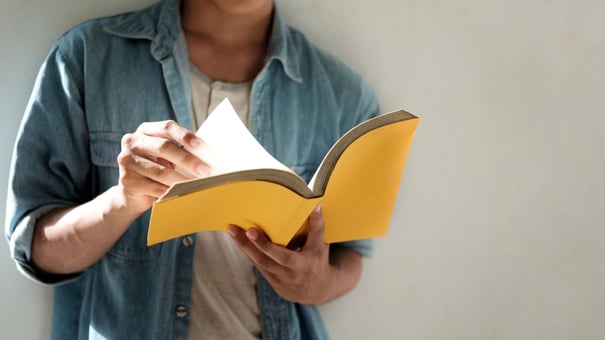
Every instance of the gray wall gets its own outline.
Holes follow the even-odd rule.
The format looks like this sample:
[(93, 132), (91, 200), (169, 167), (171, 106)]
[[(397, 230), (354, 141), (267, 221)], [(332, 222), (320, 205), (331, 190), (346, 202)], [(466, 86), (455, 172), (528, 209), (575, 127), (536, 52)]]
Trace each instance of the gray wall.
[[(602, 104), (605, 74), (605, 1), (509, 0), (398, 0), (364, 1), (277, 0), (283, 14), (314, 41), (361, 72), (375, 88), (385, 111), (402, 107), (422, 117), (410, 156), (389, 235), (377, 241), (376, 255), (366, 263), (364, 276), (359, 286), (348, 296), (321, 308), (334, 339), (601, 339), (605, 337), (605, 265), (605, 196), (605, 111)], [(2, 96), (0, 135), (0, 178), (7, 179), (12, 144), (38, 67), (55, 37), (81, 20), (137, 7), (150, 1), (84, 1), (0, 0), (0, 92)], [(7, 338), (45, 339), (49, 328), (51, 292), (20, 277), (9, 258), (6, 243), (0, 241), (0, 302), (0, 326)], [(1, 180), (0, 192), (6, 192), (6, 180)]]

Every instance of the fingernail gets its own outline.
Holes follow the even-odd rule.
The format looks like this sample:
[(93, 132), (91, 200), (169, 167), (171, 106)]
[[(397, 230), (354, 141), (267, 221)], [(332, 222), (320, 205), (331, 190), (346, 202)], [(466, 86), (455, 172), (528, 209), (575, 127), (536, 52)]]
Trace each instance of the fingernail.
[(235, 227), (231, 226), (228, 226), (227, 230), (228, 234), (232, 237), (235, 237), (237, 233), (236, 232)]
[(196, 171), (200, 176), (205, 177), (210, 174), (210, 169), (208, 166), (204, 165), (199, 165), (201, 166), (196, 167)]
[(319, 214), (321, 214), (322, 210), (322, 207), (320, 202), (319, 205), (318, 203), (314, 209), (314, 213)]
[(197, 138), (193, 138), (190, 142), (190, 145), (194, 148), (196, 148), (201, 145), (201, 140)]
[(251, 229), (246, 232), (246, 236), (250, 239), (254, 241), (256, 241), (258, 238), (258, 233), (255, 229)]

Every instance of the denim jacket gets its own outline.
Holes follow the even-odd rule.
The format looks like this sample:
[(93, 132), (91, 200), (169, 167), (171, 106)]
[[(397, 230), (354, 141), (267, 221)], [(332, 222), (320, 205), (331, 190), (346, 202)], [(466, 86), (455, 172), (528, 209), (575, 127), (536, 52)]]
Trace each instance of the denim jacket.
[[(188, 240), (176, 239), (150, 247), (145, 246), (150, 212), (139, 217), (100, 261), (82, 272), (69, 275), (50, 275), (37, 270), (31, 261), (31, 245), (35, 222), (42, 215), (53, 209), (86, 203), (118, 182), (117, 158), (123, 134), (134, 131), (142, 122), (174, 119), (187, 128), (193, 129), (187, 51), (180, 25), (178, 0), (165, 0), (141, 11), (88, 21), (72, 29), (56, 41), (39, 73), (21, 125), (12, 160), (7, 203), (6, 235), (12, 256), (23, 273), (34, 280), (55, 286), (52, 339), (186, 339), (191, 295), (194, 246)], [(268, 53), (263, 69), (253, 81), (250, 101), (249, 128), (262, 145), (278, 159), (308, 180), (333, 142), (355, 124), (378, 114), (379, 108), (373, 92), (361, 78), (342, 63), (309, 43), (301, 33), (287, 26), (276, 9)], [(263, 337), (267, 339), (324, 339), (327, 335), (316, 307), (291, 303), (279, 297), (258, 271), (257, 289)], [(370, 240), (331, 245), (334, 247), (349, 247), (367, 256), (371, 250)]]

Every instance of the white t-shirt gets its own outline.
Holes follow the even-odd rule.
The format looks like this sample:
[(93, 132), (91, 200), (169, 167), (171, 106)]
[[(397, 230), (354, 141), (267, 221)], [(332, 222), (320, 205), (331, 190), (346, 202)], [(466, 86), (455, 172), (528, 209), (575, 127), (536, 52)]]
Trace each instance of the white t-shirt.
[[(261, 339), (261, 328), (256, 287), (256, 278), (253, 264), (241, 251), (228, 234), (221, 232), (202, 232), (197, 234), (195, 247), (192, 292), (188, 339)], [(243, 122), (247, 125), (248, 111), (251, 83), (227, 83), (211, 80), (194, 67), (190, 65), (191, 86), (194, 121), (198, 128), (211, 112), (224, 98), (228, 98)]]

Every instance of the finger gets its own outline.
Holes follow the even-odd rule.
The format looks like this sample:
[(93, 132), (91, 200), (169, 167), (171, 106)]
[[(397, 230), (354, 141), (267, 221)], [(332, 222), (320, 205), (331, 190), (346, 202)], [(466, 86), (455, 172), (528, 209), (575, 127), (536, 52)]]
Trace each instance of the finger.
[(179, 173), (171, 167), (164, 166), (142, 157), (125, 154), (118, 157), (119, 165), (124, 168), (124, 173), (136, 173), (143, 177), (151, 179), (152, 181), (160, 183), (166, 186), (169, 186), (178, 181), (188, 180), (188, 178)]
[(204, 177), (208, 175), (209, 171), (209, 167), (202, 160), (180, 147), (172, 141), (166, 138), (153, 136), (137, 133), (133, 134), (126, 134), (122, 139), (122, 145), (123, 149), (128, 150), (133, 153), (149, 159), (163, 159), (172, 164), (178, 165), (189, 172)]
[(145, 195), (157, 198), (164, 194), (169, 187), (165, 185), (152, 180), (146, 177), (140, 175), (134, 172), (127, 172), (122, 175), (119, 180), (119, 184), (124, 187), (126, 192), (130, 195)]
[(228, 228), (229, 235), (233, 238), (240, 249), (256, 266), (259, 270), (274, 273), (278, 272), (281, 266), (263, 252), (254, 244), (249, 240), (244, 231), (240, 228), (236, 226), (230, 225)]
[(322, 209), (321, 204), (318, 204), (309, 216), (307, 225), (308, 231), (307, 241), (306, 242), (302, 249), (305, 250), (309, 249), (313, 250), (320, 249), (326, 246), (324, 238), (324, 232), (325, 226), (322, 214)]
[(155, 122), (146, 122), (140, 125), (137, 131), (147, 135), (173, 140), (181, 145), (192, 148), (196, 148), (202, 145), (202, 140), (191, 131), (185, 128), (173, 120), (165, 120), (167, 121)]
[(277, 245), (270, 241), (268, 237), (264, 232), (259, 229), (255, 228), (250, 228), (244, 235), (262, 252), (267, 256), (277, 263), (283, 266), (290, 267), (293, 265), (293, 256), (292, 258), (294, 252), (284, 247)]
[(170, 162), (167, 160), (163, 158), (151, 158), (151, 162), (152, 161), (163, 166), (174, 169), (176, 168), (175, 164)]

